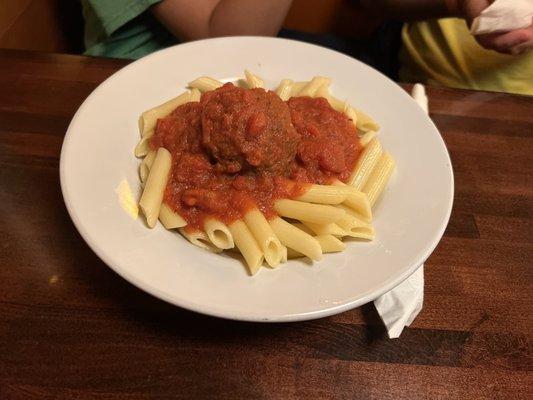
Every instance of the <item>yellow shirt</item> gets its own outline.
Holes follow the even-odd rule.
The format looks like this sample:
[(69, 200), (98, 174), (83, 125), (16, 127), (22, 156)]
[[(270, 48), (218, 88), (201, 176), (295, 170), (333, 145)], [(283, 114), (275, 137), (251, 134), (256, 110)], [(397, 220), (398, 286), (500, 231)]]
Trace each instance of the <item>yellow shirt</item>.
[(403, 45), (400, 55), (401, 66), (400, 73), (400, 80), (407, 82), (419, 82), (442, 86), (504, 92), (533, 95), (533, 50), (520, 55), (506, 55), (485, 49), (477, 43), (470, 33), (464, 20), (455, 18), (446, 18), (405, 24), (402, 33)]

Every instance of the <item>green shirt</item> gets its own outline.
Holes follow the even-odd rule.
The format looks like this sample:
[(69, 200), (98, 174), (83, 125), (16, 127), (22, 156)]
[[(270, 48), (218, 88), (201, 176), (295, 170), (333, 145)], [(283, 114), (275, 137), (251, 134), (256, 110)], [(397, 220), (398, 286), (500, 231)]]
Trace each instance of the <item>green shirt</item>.
[(89, 55), (122, 58), (136, 59), (153, 52), (176, 43), (176, 39), (158, 22), (148, 10), (150, 6), (162, 0), (82, 0), (83, 11), (85, 22), (85, 54)]

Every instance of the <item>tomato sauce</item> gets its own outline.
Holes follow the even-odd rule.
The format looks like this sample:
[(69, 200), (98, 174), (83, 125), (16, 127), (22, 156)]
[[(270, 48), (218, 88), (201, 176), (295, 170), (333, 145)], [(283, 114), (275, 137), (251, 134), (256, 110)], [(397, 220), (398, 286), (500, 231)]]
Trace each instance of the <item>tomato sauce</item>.
[(205, 217), (213, 216), (228, 224), (240, 218), (255, 205), (270, 219), (276, 215), (273, 205), (276, 199), (297, 197), (305, 192), (307, 185), (311, 183), (326, 184), (337, 178), (345, 182), (353, 170), (361, 149), (354, 125), (345, 115), (332, 109), (325, 99), (302, 97), (292, 98), (285, 103), (273, 92), (260, 89), (243, 89), (227, 83), (222, 88), (203, 94), (200, 102), (188, 103), (178, 107), (168, 116), (158, 120), (154, 134), (150, 140), (151, 149), (165, 147), (172, 155), (172, 167), (164, 198), (165, 203), (187, 220), (187, 230), (202, 229)]
[(361, 146), (353, 122), (344, 114), (334, 110), (324, 98), (294, 97), (288, 101), (292, 122), (296, 130), (301, 136), (296, 156), (292, 164), (290, 178), (300, 182), (309, 182), (323, 184), (327, 184), (336, 178), (344, 182), (350, 177), (361, 150)]

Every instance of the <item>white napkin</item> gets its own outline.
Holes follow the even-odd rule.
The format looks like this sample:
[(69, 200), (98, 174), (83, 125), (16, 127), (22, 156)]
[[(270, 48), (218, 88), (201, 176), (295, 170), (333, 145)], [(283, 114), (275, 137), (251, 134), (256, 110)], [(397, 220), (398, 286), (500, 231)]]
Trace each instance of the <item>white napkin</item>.
[[(414, 320), (419, 313), (423, 306), (424, 284), (424, 269), (422, 264), (412, 275), (396, 287), (378, 298), (374, 301), (374, 305), (386, 328), (389, 338), (398, 338), (402, 332), (405, 326), (409, 326)], [(428, 113), (428, 100), (425, 91), (424, 86), (420, 84), (415, 84), (412, 91), (412, 96), (425, 112)]]
[(418, 315), (423, 306), (424, 288), (424, 267), (422, 264), (412, 275), (392, 290), (379, 297), (374, 301), (374, 305), (378, 312), (385, 326), (390, 339), (397, 338), (400, 336), (405, 326), (409, 326)]
[(477, 17), (474, 20), (471, 27), (471, 33), (476, 35), (490, 33), (514, 30), (528, 27), (532, 24), (533, 14), (533, 0), (496, 0)]

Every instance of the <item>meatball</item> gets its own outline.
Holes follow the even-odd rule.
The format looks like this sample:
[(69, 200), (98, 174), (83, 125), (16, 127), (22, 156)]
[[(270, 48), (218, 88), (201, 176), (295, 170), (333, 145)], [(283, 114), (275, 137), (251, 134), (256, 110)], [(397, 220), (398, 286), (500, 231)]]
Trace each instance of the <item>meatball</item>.
[(251, 170), (261, 172), (270, 172), (278, 174), (286, 174), (290, 163), (294, 158), (300, 137), (292, 125), (290, 112), (288, 106), (273, 92), (262, 89), (242, 89), (229, 83), (216, 90), (205, 94), (202, 98), (203, 109), (202, 116), (202, 144), (216, 163), (216, 167), (219, 172), (231, 174)]

